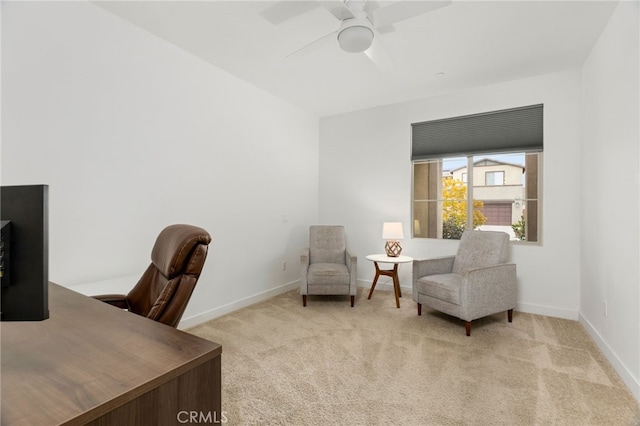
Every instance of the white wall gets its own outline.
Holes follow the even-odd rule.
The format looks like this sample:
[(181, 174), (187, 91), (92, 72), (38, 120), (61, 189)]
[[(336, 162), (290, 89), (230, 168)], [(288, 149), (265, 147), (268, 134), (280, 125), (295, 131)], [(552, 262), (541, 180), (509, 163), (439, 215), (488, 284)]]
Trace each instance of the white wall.
[(294, 266), (301, 247), (306, 244), (308, 224), (316, 220), (318, 213), (318, 119), (123, 21), (92, 4), (81, 2), (2, 2), (2, 185), (46, 183), (50, 186), (50, 280), (69, 286), (143, 272), (149, 262), (150, 250), (159, 231), (170, 223), (190, 223), (204, 227), (214, 236), (205, 268), (184, 318), (202, 318), (265, 292), (273, 292), (298, 279), (296, 266), (281, 271), (282, 260)]
[[(635, 394), (640, 400), (640, 200), (639, 168), (640, 164), (639, 97), (640, 88), (639, 51), (639, 4), (635, 2), (621, 2), (590, 54), (583, 68), (583, 145), (581, 150), (582, 174), (581, 259), (582, 277), (580, 311), (581, 320)], [(605, 300), (607, 304), (607, 316), (604, 310)]]
[[(542, 245), (513, 245), (512, 257), (519, 267), (518, 310), (574, 319), (578, 319), (580, 271), (579, 259), (580, 175), (579, 161), (580, 135), (579, 123), (580, 91), (579, 70), (574, 70), (479, 88), (462, 92), (324, 118), (320, 121), (320, 220), (324, 223), (341, 223), (345, 225), (352, 248), (358, 256), (358, 275), (362, 285), (369, 286), (374, 274), (373, 265), (364, 259), (367, 254), (378, 253), (383, 249), (382, 226), (383, 221), (401, 221), (404, 227), (403, 254), (418, 258), (455, 253), (458, 242), (410, 238), (411, 196), (410, 123), (535, 104), (544, 103), (544, 150), (541, 237)], [(401, 286), (411, 288), (411, 268), (401, 268)], [(405, 303), (411, 303), (410, 298), (405, 298)]]

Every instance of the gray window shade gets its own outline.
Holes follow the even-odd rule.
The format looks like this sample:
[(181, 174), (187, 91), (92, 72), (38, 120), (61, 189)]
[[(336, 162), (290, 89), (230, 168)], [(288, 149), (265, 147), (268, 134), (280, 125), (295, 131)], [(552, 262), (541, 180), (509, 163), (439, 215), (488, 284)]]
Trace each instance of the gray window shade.
[(484, 113), (412, 124), (412, 160), (428, 159), (456, 155), (472, 155), (478, 153), (543, 151), (543, 104), (529, 106)]

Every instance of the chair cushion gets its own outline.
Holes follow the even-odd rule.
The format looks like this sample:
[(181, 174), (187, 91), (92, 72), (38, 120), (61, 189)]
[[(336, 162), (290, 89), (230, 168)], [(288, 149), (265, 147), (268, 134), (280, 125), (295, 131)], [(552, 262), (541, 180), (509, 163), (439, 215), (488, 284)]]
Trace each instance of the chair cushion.
[(417, 288), (417, 292), (441, 300), (454, 304), (460, 305), (460, 288), (462, 280), (461, 275), (452, 273), (450, 274), (441, 274), (428, 276), (418, 279), (416, 284)]
[(350, 275), (346, 265), (333, 263), (316, 263), (310, 265), (308, 271), (308, 283), (312, 285), (315, 284), (344, 284), (348, 285), (350, 282)]

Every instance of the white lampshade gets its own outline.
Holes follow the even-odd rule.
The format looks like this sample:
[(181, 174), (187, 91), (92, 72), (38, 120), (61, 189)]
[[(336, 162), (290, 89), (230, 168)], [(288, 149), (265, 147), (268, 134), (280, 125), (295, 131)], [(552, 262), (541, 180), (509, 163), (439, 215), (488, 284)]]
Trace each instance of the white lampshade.
[(358, 53), (367, 50), (373, 42), (374, 34), (372, 30), (366, 26), (354, 25), (343, 29), (338, 34), (338, 41), (341, 48), (344, 51), (352, 53)]
[(403, 234), (402, 223), (400, 222), (384, 222), (383, 225), (383, 239), (388, 240), (399, 240), (404, 238)]

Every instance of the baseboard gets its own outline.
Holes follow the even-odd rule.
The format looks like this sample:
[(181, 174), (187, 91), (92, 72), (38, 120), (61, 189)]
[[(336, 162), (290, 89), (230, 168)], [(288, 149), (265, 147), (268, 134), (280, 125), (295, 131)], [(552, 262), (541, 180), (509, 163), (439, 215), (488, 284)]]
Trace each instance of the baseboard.
[[(218, 317), (233, 311), (298, 288), (299, 284), (299, 280), (294, 281), (254, 295), (188, 318), (183, 318), (179, 325), (180, 329), (188, 328)], [(516, 311), (573, 320), (578, 320), (578, 312), (566, 309), (542, 305), (523, 303), (518, 303), (516, 307)], [(376, 285), (375, 291), (384, 291), (393, 292), (393, 284), (390, 278), (384, 281), (381, 279)], [(357, 286), (369, 289), (371, 286), (371, 281), (358, 279)], [(412, 295), (412, 286), (401, 286), (402, 295)]]
[[(376, 284), (375, 291), (381, 290), (382, 291), (394, 291), (393, 287), (393, 283), (391, 278), (380, 278)], [(357, 279), (357, 285), (358, 287), (370, 289), (372, 284), (372, 280), (365, 280)], [(402, 284), (400, 286), (402, 294), (412, 294), (412, 286), (406, 286)]]
[(636, 399), (640, 402), (640, 381), (635, 377), (633, 375), (599, 333), (587, 319), (581, 314), (579, 314), (579, 321), (585, 329), (591, 338), (605, 356)]
[[(195, 326), (210, 320), (224, 315), (244, 307), (257, 303), (286, 292), (297, 289), (301, 282), (297, 280), (269, 290), (213, 309), (206, 312), (182, 319), (179, 324), (178, 328), (182, 330)], [(376, 290), (393, 292), (393, 287), (392, 283), (385, 283), (380, 280), (376, 286)], [(370, 288), (372, 282), (363, 280), (357, 280), (358, 287)], [(411, 294), (413, 288), (409, 287), (401, 286), (402, 294)]]
[(299, 287), (301, 281), (297, 280), (292, 282), (278, 286), (274, 288), (239, 300), (190, 317), (184, 318), (180, 321), (178, 328), (182, 330), (192, 327), (234, 311), (271, 298), (278, 295), (295, 289)]
[[(526, 303), (517, 303), (516, 310), (522, 312), (574, 320), (578, 320), (578, 312), (572, 310), (548, 306)], [(391, 278), (381, 278), (376, 285), (375, 291), (388, 291), (393, 292), (393, 283)], [(401, 284), (401, 290), (403, 295), (412, 295), (413, 290), (411, 285), (407, 286)], [(358, 279), (358, 287), (370, 288), (373, 283), (369, 280), (362, 280)]]
[[(578, 320), (578, 312), (566, 309), (541, 305), (522, 303), (518, 303), (516, 307), (516, 311), (560, 318), (574, 320)], [(390, 277), (385, 279), (379, 279), (379, 280), (374, 291), (385, 291), (394, 292), (393, 283)], [(403, 295), (409, 295), (410, 298), (413, 290), (411, 286), (406, 286), (401, 284), (401, 290)], [(358, 280), (358, 287), (369, 288), (371, 287), (371, 281), (363, 280)]]
[(525, 303), (517, 303), (515, 310), (522, 312), (547, 316), (560, 318), (572, 320), (578, 320), (578, 311), (575, 311), (567, 309), (549, 306)]

